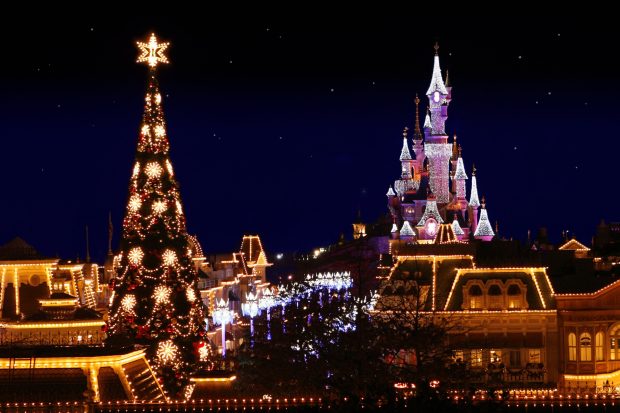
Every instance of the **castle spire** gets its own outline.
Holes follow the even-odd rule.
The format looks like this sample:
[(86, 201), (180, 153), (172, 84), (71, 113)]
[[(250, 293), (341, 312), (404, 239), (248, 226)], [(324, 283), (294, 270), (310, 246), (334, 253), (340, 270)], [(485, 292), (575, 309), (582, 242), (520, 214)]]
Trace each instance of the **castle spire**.
[(439, 47), (438, 43), (435, 43), (435, 49), (434, 64), (431, 82), (426, 94), (430, 95), (437, 91), (444, 95), (448, 95), (448, 92), (442, 78), (440, 65), (438, 51)]
[(473, 166), (472, 175), (472, 181), (470, 197), (469, 204), (472, 208), (476, 209), (480, 206), (480, 202), (478, 197), (477, 182), (476, 174), (476, 170), (475, 166)]
[(477, 227), (474, 233), (474, 238), (486, 241), (490, 241), (495, 235), (491, 224), (489, 220), (488, 215), (486, 208), (486, 204), (484, 196), (482, 198), (480, 219), (478, 223)]
[(457, 165), (455, 175), (455, 179), (458, 180), (466, 180), (469, 178), (466, 174), (464, 165), (462, 157), (462, 149), (460, 145), (459, 144), (457, 155), (458, 156), (457, 161)]
[(458, 159), (459, 155), (459, 146), (457, 143), (457, 136), (455, 132), (453, 136), (452, 153), (452, 159), (454, 160)]
[(460, 224), (457, 218), (457, 214), (455, 212), (453, 221), (452, 223), (453, 233), (459, 237), (460, 237), (464, 235), (464, 232), (460, 225)]
[(400, 160), (403, 161), (408, 161), (412, 160), (407, 141), (408, 129), (408, 127), (405, 127), (403, 131), (403, 146), (401, 151)]
[(419, 106), (420, 100), (417, 93), (416, 94), (415, 100), (416, 110), (415, 121), (414, 136), (413, 140), (422, 140), (423, 135), (422, 134), (420, 126), (419, 111)]
[(427, 107), (424, 124), (424, 129), (432, 129), (431, 117), (430, 116), (430, 111), (429, 107)]

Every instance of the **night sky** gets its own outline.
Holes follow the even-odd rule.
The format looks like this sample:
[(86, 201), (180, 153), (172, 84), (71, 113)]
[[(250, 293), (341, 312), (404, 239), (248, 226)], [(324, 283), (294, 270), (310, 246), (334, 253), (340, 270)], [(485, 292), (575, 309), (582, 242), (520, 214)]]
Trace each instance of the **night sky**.
[(528, 230), (545, 225), (556, 243), (565, 228), (588, 244), (600, 219), (620, 221), (618, 183), (620, 112), (617, 26), (583, 18), (554, 18), (442, 17), (440, 23), (395, 10), (393, 15), (299, 14), (268, 18), (201, 12), (194, 18), (144, 15), (111, 19), (84, 17), (63, 21), (42, 18), (8, 19), (0, 28), (4, 40), (0, 80), (0, 134), (2, 141), (0, 223), (0, 243), (19, 235), (47, 255), (67, 258), (84, 257), (84, 226), (90, 226), (92, 256), (101, 261), (106, 253), (108, 211), (112, 212), (117, 246), (143, 106), (147, 68), (135, 63), (138, 52), (134, 44), (153, 31), (171, 44), (168, 55), (171, 63), (159, 70), (173, 163), (180, 185), (189, 227), (209, 253), (237, 250), (243, 234), (259, 233), (268, 252), (300, 251), (334, 242), (342, 231), (348, 236), (359, 208), (365, 221), (372, 221), (387, 212), (385, 192), (399, 175), (403, 126), (413, 127), (415, 93), (424, 94), (430, 81), (434, 41), (439, 40), (442, 69), (449, 69), (453, 95), (446, 131), (458, 133), (468, 174), (476, 163), (479, 193), (486, 196), (490, 219), (499, 221), (500, 235), (525, 239)]

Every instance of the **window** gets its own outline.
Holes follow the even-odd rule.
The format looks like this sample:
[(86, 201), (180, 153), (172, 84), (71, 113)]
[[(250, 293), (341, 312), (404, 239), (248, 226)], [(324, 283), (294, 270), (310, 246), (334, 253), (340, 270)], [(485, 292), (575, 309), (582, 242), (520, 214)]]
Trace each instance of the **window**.
[(529, 349), (528, 352), (528, 363), (540, 363), (542, 362), (540, 349)]
[(596, 333), (595, 338), (595, 357), (596, 361), (600, 361), (604, 360), (604, 333), (600, 331)]
[(576, 361), (577, 357), (576, 337), (575, 333), (569, 333), (568, 338), (568, 360), (571, 361)]
[(482, 290), (479, 285), (472, 285), (469, 289), (469, 309), (482, 309), (483, 305), (483, 299), (482, 301), (483, 295)]
[(509, 354), (510, 366), (513, 367), (521, 367), (521, 359), (520, 355), (521, 355), (519, 350), (511, 350)]
[(464, 361), (464, 355), (463, 350), (455, 350), (453, 353), (453, 361), (459, 363)]
[(519, 286), (515, 284), (511, 284), (507, 289), (508, 301), (508, 309), (520, 309), (522, 306), (522, 297), (521, 290)]
[(580, 361), (592, 361), (592, 355), (591, 336), (589, 333), (585, 332), (580, 335), (579, 341), (580, 353)]
[(472, 349), (470, 355), (471, 353), (470, 363), (472, 367), (482, 367), (482, 349)]
[(502, 362), (501, 351), (502, 350), (490, 350), (490, 359), (491, 363), (500, 363)]
[(620, 324), (616, 324), (611, 328), (609, 332), (610, 348), (610, 360), (620, 360)]
[(503, 309), (503, 298), (501, 288), (496, 284), (494, 284), (489, 287), (487, 292), (488, 298), (488, 309)]

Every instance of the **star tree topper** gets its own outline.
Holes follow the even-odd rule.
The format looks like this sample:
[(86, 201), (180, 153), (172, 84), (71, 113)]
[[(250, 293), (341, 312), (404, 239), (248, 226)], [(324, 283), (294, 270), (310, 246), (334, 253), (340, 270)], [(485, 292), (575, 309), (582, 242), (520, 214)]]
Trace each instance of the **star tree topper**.
[(149, 39), (148, 43), (141, 42), (137, 42), (137, 46), (139, 47), (141, 53), (137, 60), (138, 63), (147, 62), (148, 66), (152, 68), (156, 67), (158, 63), (169, 63), (168, 59), (164, 54), (164, 52), (168, 47), (170, 43), (168, 42), (163, 43), (159, 43), (154, 33), (152, 33)]

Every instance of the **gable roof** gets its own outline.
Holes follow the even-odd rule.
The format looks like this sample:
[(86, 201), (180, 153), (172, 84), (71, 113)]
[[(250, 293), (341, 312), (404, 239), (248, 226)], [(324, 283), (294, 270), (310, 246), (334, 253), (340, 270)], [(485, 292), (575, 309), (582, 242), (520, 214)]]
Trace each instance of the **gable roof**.
[(574, 238), (561, 245), (558, 249), (561, 250), (584, 251), (590, 251), (590, 248), (589, 248), (578, 241)]

